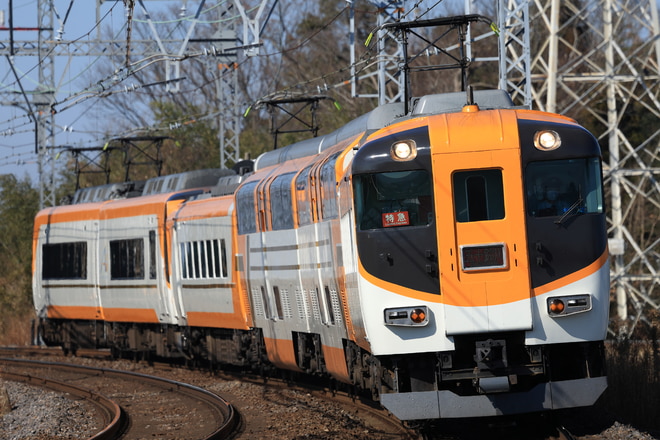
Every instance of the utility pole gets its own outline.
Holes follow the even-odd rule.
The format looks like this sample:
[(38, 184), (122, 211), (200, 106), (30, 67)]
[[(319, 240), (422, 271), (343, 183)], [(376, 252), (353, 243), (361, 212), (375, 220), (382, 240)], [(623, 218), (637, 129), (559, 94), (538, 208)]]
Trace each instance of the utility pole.
[(39, 26), (38, 35), (39, 83), (34, 100), (37, 113), (32, 116), (36, 118), (36, 147), (38, 158), (38, 164), (40, 176), (39, 194), (40, 198), (40, 207), (55, 205), (55, 193), (53, 185), (54, 179), (54, 163), (48, 147), (55, 145), (54, 122), (54, 116), (51, 110), (51, 106), (54, 101), (55, 83), (55, 58), (50, 46), (54, 38), (53, 25), (54, 27), (53, 12), (49, 4), (44, 0), (39, 0), (38, 5), (38, 22)]

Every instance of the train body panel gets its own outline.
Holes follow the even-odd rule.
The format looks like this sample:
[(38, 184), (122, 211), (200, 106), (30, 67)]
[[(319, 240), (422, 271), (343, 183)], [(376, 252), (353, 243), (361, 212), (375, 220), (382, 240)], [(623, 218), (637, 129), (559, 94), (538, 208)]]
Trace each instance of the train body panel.
[(232, 197), (215, 198), (211, 204), (205, 200), (195, 201), (185, 204), (171, 216), (168, 222), (168, 230), (171, 234), (172, 278), (172, 287), (182, 315), (184, 324), (195, 327), (225, 328), (247, 330), (252, 325), (250, 316), (247, 312), (248, 306), (240, 293), (238, 269), (235, 265), (236, 244), (234, 228), (234, 203)]
[[(158, 283), (156, 269), (160, 260), (156, 242), (156, 231), (159, 226), (158, 216), (147, 215), (124, 218), (102, 218), (99, 223), (100, 230), (98, 239), (99, 251), (99, 294), (104, 320), (122, 322), (174, 323), (177, 315), (172, 309), (171, 294)], [(102, 209), (101, 215), (105, 214)]]
[[(524, 211), (522, 197), (519, 141), (513, 112), (492, 110), (445, 115), (431, 122), (432, 161), (436, 180), (436, 206), (442, 207), (436, 213), (439, 243), (442, 300), (445, 304), (446, 331), (448, 335), (470, 333), (529, 330), (532, 326)], [(479, 204), (473, 200), (479, 196), (487, 198), (488, 203)]]
[(573, 408), (593, 405), (596, 400), (593, 396), (599, 396), (606, 390), (607, 382), (605, 376), (595, 378), (570, 380), (554, 383), (539, 384), (529, 391), (521, 393), (509, 393), (487, 394), (468, 396), (460, 396), (450, 391), (425, 391), (414, 393), (394, 393), (383, 395), (380, 402), (386, 407), (397, 417), (403, 420), (413, 420), (447, 418), (487, 417)]
[[(340, 235), (336, 199), (336, 172), (335, 163), (338, 148), (334, 146), (331, 158), (327, 153), (301, 163), (301, 167), (294, 172), (289, 164), (284, 164), (281, 170), (264, 169), (266, 177), (251, 185), (249, 180), (237, 195), (239, 206), (239, 218), (245, 219), (245, 228), (248, 233), (239, 236), (245, 255), (246, 283), (249, 287), (255, 325), (263, 331), (269, 360), (278, 367), (305, 371), (318, 370), (347, 382), (346, 362), (343, 353), (343, 341), (347, 337), (344, 309), (337, 272), (337, 245)], [(324, 190), (332, 195), (332, 204), (317, 205)], [(292, 208), (292, 199), (297, 199), (296, 209)], [(254, 222), (250, 217), (256, 207)]]
[[(33, 273), (39, 274), (33, 278), (33, 294), (35, 307), (38, 318), (101, 320), (102, 316), (98, 285), (97, 254), (98, 220), (94, 218), (93, 212), (97, 209), (98, 205), (86, 212), (75, 214), (72, 210), (60, 209), (46, 209), (35, 218), (33, 248)], [(78, 218), (78, 221), (71, 222), (71, 218)]]
[[(577, 273), (568, 280), (563, 280), (566, 284), (558, 282), (556, 288), (536, 289), (532, 304), (535, 318), (535, 327), (530, 331), (526, 332), (526, 344), (530, 345), (547, 344), (550, 340), (554, 344), (568, 343), (578, 341), (599, 341), (605, 339), (607, 330), (609, 305), (609, 297), (596, 293), (609, 290), (609, 265), (608, 256), (605, 252), (597, 261)], [(576, 305), (572, 313), (558, 317), (550, 317), (546, 311), (553, 298), (583, 298), (586, 293), (590, 294), (588, 304)]]
[(118, 200), (103, 205), (99, 212), (99, 287), (104, 320), (112, 322), (140, 322), (177, 325), (182, 313), (178, 308), (170, 284), (166, 281), (165, 238), (166, 208), (175, 209), (169, 201), (171, 194), (149, 196), (139, 199)]

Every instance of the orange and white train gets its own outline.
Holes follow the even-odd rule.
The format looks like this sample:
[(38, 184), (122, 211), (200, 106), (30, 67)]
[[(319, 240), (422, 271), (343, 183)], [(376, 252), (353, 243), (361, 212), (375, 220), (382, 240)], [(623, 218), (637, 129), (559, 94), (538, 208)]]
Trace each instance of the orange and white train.
[(609, 269), (599, 147), (595, 138), (573, 120), (559, 115), (516, 108), (503, 90), (475, 91), (474, 103), (467, 105), (464, 93), (430, 95), (414, 100), (407, 115), (402, 104), (385, 104), (332, 133), (262, 154), (248, 174), (209, 170), (147, 180), (141, 192), (128, 184), (91, 188), (78, 193), (74, 204), (44, 209), (35, 217), (33, 275), (34, 298), (41, 341), (73, 351), (79, 347), (104, 347), (120, 353), (207, 360), (212, 363), (263, 369), (272, 367), (325, 376), (368, 391), (401, 420), (491, 416), (592, 405), (607, 386), (602, 352), (609, 310)]

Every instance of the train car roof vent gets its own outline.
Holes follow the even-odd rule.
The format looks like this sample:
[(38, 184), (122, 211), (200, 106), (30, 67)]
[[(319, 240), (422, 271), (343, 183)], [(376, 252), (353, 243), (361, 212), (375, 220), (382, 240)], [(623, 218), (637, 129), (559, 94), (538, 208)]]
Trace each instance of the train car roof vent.
[(144, 185), (144, 181), (133, 181), (127, 182), (114, 183), (92, 187), (78, 189), (70, 200), (69, 204), (76, 204), (98, 202), (109, 200), (130, 198), (141, 195)]
[(151, 195), (178, 191), (195, 188), (207, 187), (211, 187), (216, 185), (220, 177), (236, 174), (233, 170), (221, 169), (205, 169), (157, 177), (148, 180), (144, 188), (142, 195)]
[[(420, 98), (416, 101), (412, 111), (412, 116), (416, 116), (432, 114), (450, 113), (461, 112), (466, 103), (466, 96), (465, 92), (456, 92), (452, 93), (448, 93), (428, 95)], [(474, 99), (472, 104), (476, 104), (482, 110), (515, 108), (510, 96), (506, 91), (497, 89), (491, 90), (478, 90), (473, 92)]]

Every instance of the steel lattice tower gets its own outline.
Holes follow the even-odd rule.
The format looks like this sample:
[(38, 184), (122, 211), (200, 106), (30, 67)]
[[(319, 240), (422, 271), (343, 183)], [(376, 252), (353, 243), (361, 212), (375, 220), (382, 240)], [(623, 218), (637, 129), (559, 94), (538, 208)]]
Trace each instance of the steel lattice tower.
[[(610, 194), (609, 218), (610, 252), (612, 256), (611, 277), (616, 294), (617, 316), (625, 321), (632, 311), (633, 321), (628, 329), (632, 329), (638, 320), (643, 319), (647, 310), (660, 308), (660, 275), (658, 271), (660, 260), (658, 234), (643, 228), (659, 226), (660, 198), (659, 169), (660, 123), (660, 29), (658, 23), (658, 5), (656, 0), (535, 0), (530, 6), (533, 23), (542, 24), (546, 39), (535, 56), (532, 68), (533, 99), (538, 108), (562, 113), (588, 115), (594, 122), (591, 129), (601, 142), (609, 159), (605, 166), (605, 185)], [(626, 125), (627, 113), (641, 108), (651, 128), (649, 137), (636, 140)], [(631, 39), (635, 34), (638, 40), (631, 46)]]
[[(565, 114), (588, 120), (589, 126), (604, 147), (605, 163), (605, 189), (609, 196), (609, 221), (611, 273), (618, 317), (625, 322), (633, 317), (624, 327), (626, 332), (631, 332), (647, 311), (660, 309), (660, 241), (657, 231), (660, 227), (660, 33), (657, 0), (498, 0), (496, 13), (499, 32), (500, 87), (510, 92), (516, 103), (532, 108)], [(649, 127), (649, 136), (636, 140), (626, 127), (627, 114), (634, 109), (641, 110)], [(486, 9), (485, 14), (492, 12), (492, 3), (475, 0), (464, 0), (465, 14), (479, 13), (480, 8)], [(394, 101), (398, 95), (390, 95), (388, 103)]]

